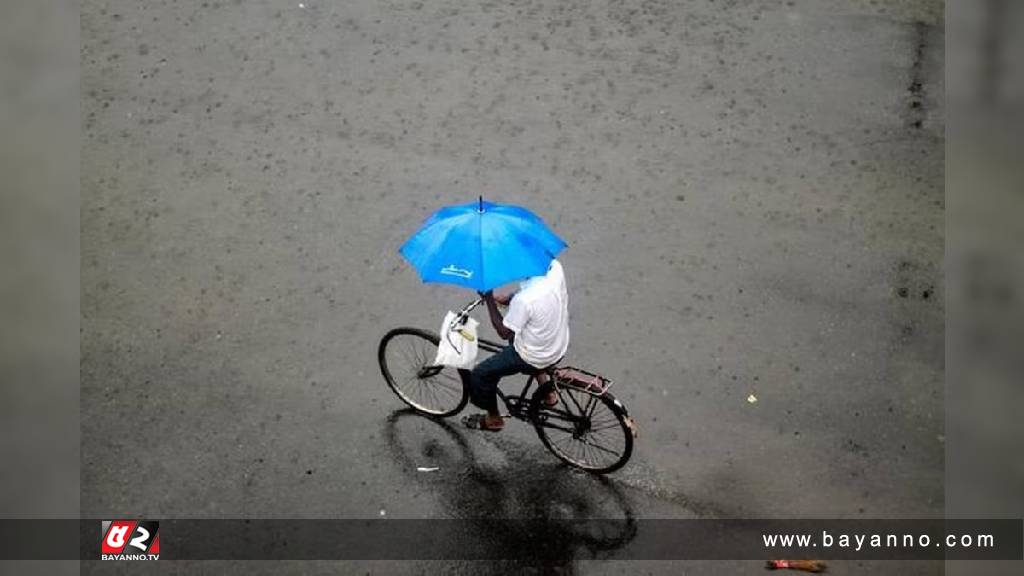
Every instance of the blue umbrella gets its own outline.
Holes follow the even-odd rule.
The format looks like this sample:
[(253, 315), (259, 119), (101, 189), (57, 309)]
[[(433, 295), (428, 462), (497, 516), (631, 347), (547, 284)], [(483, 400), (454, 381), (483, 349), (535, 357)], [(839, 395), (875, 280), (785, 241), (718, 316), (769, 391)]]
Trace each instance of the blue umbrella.
[(400, 252), (417, 271), (424, 282), (448, 283), (481, 291), (487, 291), (513, 281), (544, 274), (553, 258), (566, 247), (566, 243), (556, 236), (539, 217), (523, 207), (486, 202), (481, 199), (477, 202), (442, 208), (433, 214), (413, 236), (401, 247)]

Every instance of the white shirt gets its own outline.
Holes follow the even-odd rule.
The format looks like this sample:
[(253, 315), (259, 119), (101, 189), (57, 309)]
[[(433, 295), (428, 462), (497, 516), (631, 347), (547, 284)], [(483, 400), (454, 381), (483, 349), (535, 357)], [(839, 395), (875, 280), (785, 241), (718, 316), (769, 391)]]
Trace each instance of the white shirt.
[(569, 344), (568, 309), (568, 297), (564, 273), (561, 264), (553, 259), (545, 276), (534, 277), (521, 284), (521, 288), (512, 299), (503, 320), (504, 325), (515, 333), (514, 348), (523, 360), (534, 367), (543, 368), (552, 365), (565, 355)]

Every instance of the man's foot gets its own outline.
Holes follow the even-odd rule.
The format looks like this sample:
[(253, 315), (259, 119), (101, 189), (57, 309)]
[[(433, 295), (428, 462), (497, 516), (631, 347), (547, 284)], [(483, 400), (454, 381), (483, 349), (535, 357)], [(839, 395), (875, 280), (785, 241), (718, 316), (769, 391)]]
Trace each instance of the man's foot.
[(555, 390), (551, 390), (545, 397), (543, 403), (548, 407), (553, 407), (557, 405), (559, 401), (559, 398)]
[(503, 429), (504, 425), (504, 421), (502, 417), (498, 416), (493, 416), (486, 414), (474, 414), (465, 416), (462, 420), (463, 424), (469, 428), (497, 432)]

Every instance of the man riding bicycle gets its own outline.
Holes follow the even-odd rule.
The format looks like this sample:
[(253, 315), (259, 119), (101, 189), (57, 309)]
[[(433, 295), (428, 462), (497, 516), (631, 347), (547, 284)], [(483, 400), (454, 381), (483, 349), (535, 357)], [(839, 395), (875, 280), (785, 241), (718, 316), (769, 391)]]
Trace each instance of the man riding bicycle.
[[(479, 364), (470, 373), (470, 401), (487, 413), (468, 416), (462, 420), (468, 427), (499, 432), (505, 424), (498, 409), (497, 390), (501, 378), (515, 374), (535, 374), (558, 363), (567, 351), (569, 343), (568, 312), (568, 298), (564, 272), (560, 263), (553, 259), (546, 273), (521, 282), (519, 289), (513, 293), (496, 296), (490, 291), (480, 294), (487, 306), (491, 322), (499, 337), (510, 342), (508, 346)], [(552, 392), (545, 403), (551, 405), (557, 404), (557, 396)], [(509, 306), (504, 318), (498, 308), (499, 304)]]

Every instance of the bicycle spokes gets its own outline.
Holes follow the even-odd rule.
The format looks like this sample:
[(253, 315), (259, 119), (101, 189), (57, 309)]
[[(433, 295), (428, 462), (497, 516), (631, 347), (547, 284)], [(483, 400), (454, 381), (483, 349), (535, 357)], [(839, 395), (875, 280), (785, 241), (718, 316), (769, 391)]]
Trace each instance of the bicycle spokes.
[(600, 395), (566, 386), (555, 387), (560, 402), (554, 407), (542, 406), (537, 413), (535, 425), (556, 455), (573, 464), (588, 469), (604, 469), (614, 466), (626, 456), (631, 447), (621, 415), (615, 411), (607, 400)]
[(423, 412), (434, 415), (446, 415), (457, 412), (465, 403), (465, 391), (460, 377), (456, 369), (433, 365), (437, 347), (436, 340), (427, 333), (413, 329), (397, 329), (386, 336), (379, 351), (380, 363), (386, 379), (396, 393), (409, 405)]

